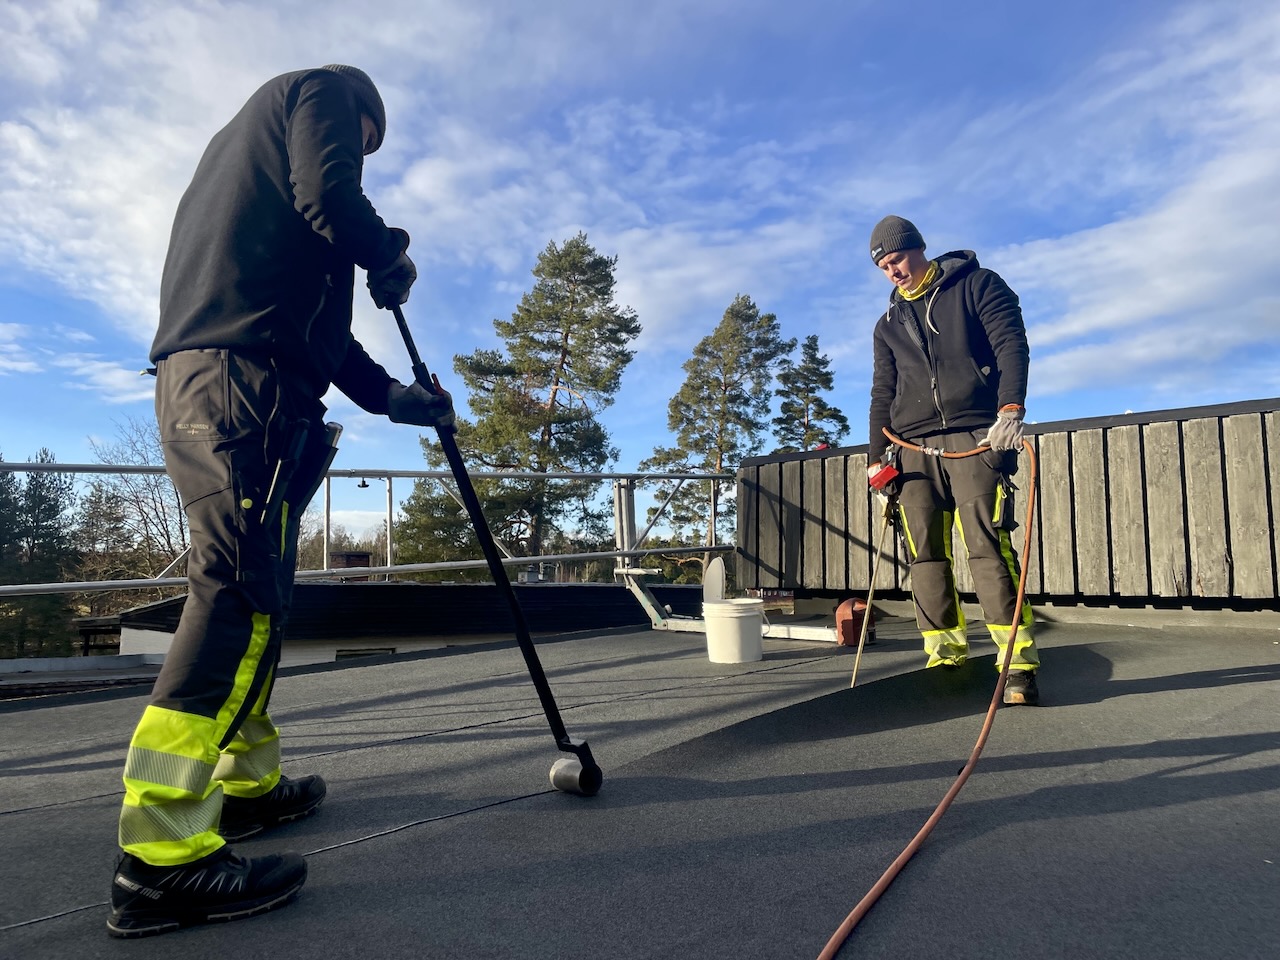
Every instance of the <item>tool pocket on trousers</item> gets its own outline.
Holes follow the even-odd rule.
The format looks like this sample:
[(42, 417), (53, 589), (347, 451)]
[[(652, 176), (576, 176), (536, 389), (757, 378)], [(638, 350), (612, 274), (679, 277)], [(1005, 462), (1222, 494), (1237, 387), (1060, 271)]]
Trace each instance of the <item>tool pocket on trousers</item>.
[(244, 441), (233, 441), (226, 444), (226, 457), (231, 465), (231, 484), (234, 515), (231, 519), (235, 526), (235, 573), (237, 581), (255, 611), (274, 615), (282, 609), (280, 574), (282, 549), (280, 525), (263, 525), (262, 518), (269, 478), (258, 437)]
[(161, 441), (166, 443), (203, 442), (227, 439), (227, 407), (226, 350), (193, 350), (176, 353), (157, 363), (156, 409)]

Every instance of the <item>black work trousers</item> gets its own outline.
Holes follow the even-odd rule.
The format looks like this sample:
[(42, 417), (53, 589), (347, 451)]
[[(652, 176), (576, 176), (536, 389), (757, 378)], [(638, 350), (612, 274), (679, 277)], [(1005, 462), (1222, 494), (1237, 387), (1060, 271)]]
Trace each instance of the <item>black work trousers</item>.
[[(967, 626), (956, 585), (952, 551), (953, 527), (958, 524), (968, 556), (969, 567), (991, 638), (999, 648), (1001, 663), (1014, 625), (1018, 623), (1011, 663), (1012, 669), (1035, 670), (1040, 663), (1033, 636), (1031, 605), (1024, 599), (1021, 611), (1016, 608), (1020, 570), (1009, 532), (1016, 528), (1011, 483), (1006, 482), (1007, 472), (1016, 467), (1016, 454), (987, 451), (967, 458), (947, 459), (902, 448), (899, 507), (911, 556), (911, 587), (929, 666), (961, 664), (968, 656)], [(911, 439), (917, 445), (959, 453), (976, 448), (987, 431), (957, 431)]]
[(166, 466), (180, 496), (189, 523), (188, 592), (176, 633), (130, 746), (125, 773), (126, 794), (120, 820), (120, 846), (147, 862), (162, 865), (191, 862), (223, 845), (217, 831), (223, 794), (252, 797), (269, 791), (279, 780), (279, 734), (266, 711), (291, 600), (300, 518), (332, 457), (319, 401), (288, 381), (270, 361), (235, 351), (211, 349), (176, 352), (157, 364), (156, 406)]

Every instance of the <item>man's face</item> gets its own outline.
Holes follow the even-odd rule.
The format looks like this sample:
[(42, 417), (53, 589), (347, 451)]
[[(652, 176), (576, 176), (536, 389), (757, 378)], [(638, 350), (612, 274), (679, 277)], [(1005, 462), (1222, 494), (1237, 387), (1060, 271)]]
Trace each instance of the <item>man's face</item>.
[(363, 141), (363, 154), (367, 156), (373, 152), (377, 139), (377, 131), (376, 126), (372, 118), (367, 115), (361, 114), (361, 125)]
[(886, 254), (877, 264), (891, 282), (901, 289), (914, 290), (923, 281), (930, 263), (923, 250), (918, 248)]

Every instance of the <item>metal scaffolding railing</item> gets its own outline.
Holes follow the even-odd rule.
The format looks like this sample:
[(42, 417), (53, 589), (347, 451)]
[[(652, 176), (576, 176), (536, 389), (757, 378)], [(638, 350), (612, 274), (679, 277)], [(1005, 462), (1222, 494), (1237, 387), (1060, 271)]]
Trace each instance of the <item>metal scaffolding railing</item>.
[[(397, 479), (427, 479), (439, 481), (452, 496), (452, 473), (446, 470), (398, 470), (379, 468), (340, 468), (327, 472), (322, 487), (322, 549), (326, 568), (297, 571), (296, 580), (337, 579), (483, 568), (487, 565), (484, 559), (407, 564), (394, 564), (395, 503), (393, 481)], [(515, 556), (499, 543), (505, 566), (526, 566), (616, 558), (622, 571), (634, 570), (633, 561), (650, 555), (693, 555), (729, 552), (733, 546), (715, 543), (715, 517), (711, 518), (709, 545), (678, 547), (643, 548), (644, 541), (680, 486), (689, 481), (733, 481), (734, 474), (614, 472), (560, 472), (478, 471), (468, 474), (472, 479), (605, 480), (613, 482), (614, 496), (615, 550), (609, 551), (529, 557)], [(332, 481), (336, 479), (386, 480), (387, 563), (378, 566), (330, 568)], [(186, 555), (183, 551), (156, 578), (0, 585), (0, 597), (145, 589), (186, 586), (186, 578), (168, 576)], [(31, 463), (0, 462), (0, 472), (81, 475), (164, 475), (165, 467), (150, 465)], [(676, 486), (639, 537), (635, 532), (635, 485), (646, 480), (674, 481)], [(621, 578), (631, 587), (634, 577), (621, 573)]]

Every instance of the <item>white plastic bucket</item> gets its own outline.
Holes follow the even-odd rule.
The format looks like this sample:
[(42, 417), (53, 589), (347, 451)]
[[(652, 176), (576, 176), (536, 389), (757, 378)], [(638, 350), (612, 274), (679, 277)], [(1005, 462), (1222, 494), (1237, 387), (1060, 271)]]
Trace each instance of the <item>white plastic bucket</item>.
[(703, 608), (709, 660), (714, 663), (736, 663), (762, 660), (763, 654), (762, 646), (763, 624), (763, 599), (744, 598), (703, 602)]

